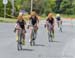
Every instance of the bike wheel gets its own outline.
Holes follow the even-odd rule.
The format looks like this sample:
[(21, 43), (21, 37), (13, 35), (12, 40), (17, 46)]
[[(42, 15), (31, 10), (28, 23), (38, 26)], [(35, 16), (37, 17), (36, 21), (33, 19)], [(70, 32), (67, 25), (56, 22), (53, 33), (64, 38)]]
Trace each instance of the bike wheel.
[(53, 32), (51, 30), (50, 34), (51, 42), (53, 42)]
[(48, 37), (49, 43), (51, 41), (50, 38), (50, 32), (48, 30)]
[(30, 40), (30, 45), (33, 46), (35, 45), (36, 33), (33, 28), (32, 32), (31, 41)]
[(18, 39), (17, 46), (17, 50), (19, 50), (17, 51), (22, 50), (22, 44)]
[(32, 38), (30, 41), (30, 46), (32, 46)]
[(60, 30), (62, 33), (62, 28), (60, 26)]
[(21, 50), (22, 50), (22, 33), (21, 32), (23, 31), (19, 31), (18, 36), (17, 47), (18, 51)]
[(23, 40), (22, 36), (22, 32), (21, 30), (20, 39), (20, 43), (19, 41), (20, 47), (21, 51), (22, 49), (22, 38)]
[(62, 31), (62, 23), (60, 21), (59, 24), (60, 22), (59, 27), (61, 33)]
[(54, 36), (52, 31), (50, 31), (49, 30), (48, 35), (49, 42), (53, 42), (53, 36)]
[(19, 51), (20, 50), (19, 46), (19, 42), (17, 40), (17, 50)]

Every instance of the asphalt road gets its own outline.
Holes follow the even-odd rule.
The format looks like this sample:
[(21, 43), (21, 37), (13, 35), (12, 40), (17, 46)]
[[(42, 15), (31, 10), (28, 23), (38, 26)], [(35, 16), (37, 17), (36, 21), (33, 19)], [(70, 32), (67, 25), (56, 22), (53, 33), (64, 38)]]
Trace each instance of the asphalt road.
[(31, 46), (30, 47), (29, 42), (30, 36), (29, 38), (30, 32), (31, 31), (27, 30), (26, 39), (26, 44), (27, 45), (23, 46), (23, 50), (21, 51), (17, 51), (16, 41), (15, 37), (15, 33), (13, 33), (14, 25), (16, 24), (8, 23), (0, 23), (0, 58), (75, 58), (75, 21), (69, 21), (65, 20), (67, 21), (63, 21), (63, 32), (60, 32), (57, 27), (56, 25), (55, 30), (55, 35), (54, 42), (50, 42), (49, 44), (48, 40), (47, 31), (44, 27), (43, 24), (44, 26), (44, 21), (41, 21), (39, 25), (39, 28), (37, 37), (36, 42), (36, 46)]

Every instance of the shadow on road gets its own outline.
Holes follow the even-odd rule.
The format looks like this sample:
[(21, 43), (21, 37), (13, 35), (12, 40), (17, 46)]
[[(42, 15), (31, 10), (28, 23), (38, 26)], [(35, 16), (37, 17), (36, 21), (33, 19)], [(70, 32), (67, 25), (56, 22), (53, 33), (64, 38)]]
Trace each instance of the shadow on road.
[(35, 46), (40, 46), (44, 47), (46, 45), (40, 44), (35, 44)]
[(50, 42), (61, 43), (60, 41), (59, 41), (52, 41)]
[(22, 49), (22, 51), (35, 51), (32, 49)]

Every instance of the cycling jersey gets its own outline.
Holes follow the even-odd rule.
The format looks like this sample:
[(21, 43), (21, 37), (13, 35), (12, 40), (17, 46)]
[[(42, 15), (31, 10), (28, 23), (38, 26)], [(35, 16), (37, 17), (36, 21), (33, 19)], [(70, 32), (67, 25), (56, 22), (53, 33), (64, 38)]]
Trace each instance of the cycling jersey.
[(54, 18), (51, 18), (51, 21), (48, 17), (47, 21), (52, 25), (54, 24)]
[(33, 26), (37, 23), (38, 18), (36, 16), (33, 18), (34, 17), (30, 17), (31, 23)]
[(60, 17), (55, 18), (58, 20), (56, 21), (60, 21), (61, 20)]
[(23, 20), (21, 21), (17, 21), (17, 22), (22, 29), (25, 29), (25, 24), (27, 23)]

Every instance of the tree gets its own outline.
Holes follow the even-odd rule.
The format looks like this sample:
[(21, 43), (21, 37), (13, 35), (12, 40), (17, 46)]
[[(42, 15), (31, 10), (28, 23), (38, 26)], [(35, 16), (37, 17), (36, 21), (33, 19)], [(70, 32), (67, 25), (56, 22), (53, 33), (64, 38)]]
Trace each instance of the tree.
[(45, 0), (44, 3), (44, 13), (46, 13), (46, 15), (50, 12), (55, 12), (53, 10), (55, 6), (55, 1), (57, 0)]
[(54, 12), (59, 13), (60, 11), (60, 6), (63, 0), (56, 0), (55, 3), (55, 5)]
[(73, 8), (74, 8), (72, 4), (73, 2), (73, 0), (63, 0), (63, 1), (60, 6), (61, 13), (66, 14), (72, 14), (73, 10)]
[(0, 0), (0, 16), (3, 17), (4, 15), (4, 7), (3, 9), (4, 6), (2, 2), (4, 1)]

